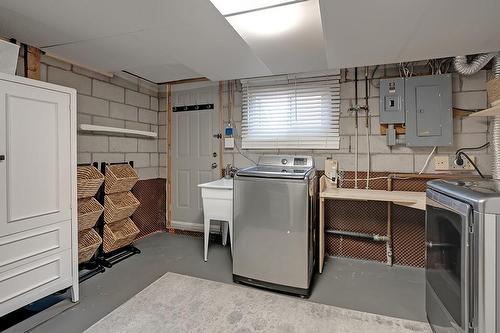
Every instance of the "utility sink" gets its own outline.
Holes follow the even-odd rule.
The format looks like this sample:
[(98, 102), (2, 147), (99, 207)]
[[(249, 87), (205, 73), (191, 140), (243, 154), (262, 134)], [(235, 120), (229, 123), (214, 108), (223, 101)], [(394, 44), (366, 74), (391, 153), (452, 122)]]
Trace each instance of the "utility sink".
[(210, 224), (210, 220), (222, 221), (227, 222), (223, 224), (223, 244), (226, 246), (228, 230), (231, 241), (231, 251), (233, 242), (232, 235), (233, 196), (233, 179), (228, 179), (222, 178), (214, 181), (197, 185), (201, 188), (202, 199), (203, 203), (204, 225), (204, 260), (207, 261)]
[(230, 179), (222, 178), (211, 182), (200, 184), (197, 186), (203, 189), (223, 189), (232, 190), (233, 188), (233, 180), (232, 178)]
[(203, 201), (203, 208), (205, 219), (208, 218), (215, 220), (229, 221), (232, 216), (233, 186), (233, 179), (228, 179), (222, 178), (215, 181), (197, 185), (201, 188), (201, 193)]

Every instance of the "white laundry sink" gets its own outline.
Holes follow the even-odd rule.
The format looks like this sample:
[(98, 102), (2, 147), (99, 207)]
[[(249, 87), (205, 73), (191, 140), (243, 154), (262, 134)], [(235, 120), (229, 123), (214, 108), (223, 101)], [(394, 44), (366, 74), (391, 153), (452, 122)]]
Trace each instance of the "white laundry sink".
[(215, 181), (197, 185), (201, 188), (201, 193), (203, 201), (203, 209), (205, 218), (208, 217), (213, 220), (231, 221), (232, 217), (233, 189), (233, 179), (228, 179), (222, 178)]
[(201, 188), (218, 189), (228, 189), (232, 190), (233, 188), (233, 179), (231, 178), (229, 179), (223, 178), (210, 182), (197, 185)]
[(228, 179), (222, 178), (215, 181), (197, 185), (201, 188), (202, 199), (203, 203), (204, 225), (204, 236), (205, 240), (204, 253), (204, 260), (207, 262), (208, 244), (210, 225), (210, 220), (225, 221), (223, 232), (223, 244), (226, 244), (228, 230), (231, 241), (231, 251), (232, 249), (232, 226), (233, 204), (233, 179)]

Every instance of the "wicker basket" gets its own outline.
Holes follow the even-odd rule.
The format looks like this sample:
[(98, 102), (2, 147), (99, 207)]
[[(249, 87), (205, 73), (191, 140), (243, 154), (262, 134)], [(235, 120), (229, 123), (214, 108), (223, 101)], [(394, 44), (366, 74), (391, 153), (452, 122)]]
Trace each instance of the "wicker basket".
[(104, 226), (104, 244), (103, 246), (104, 252), (108, 253), (123, 247), (132, 243), (137, 235), (139, 234), (139, 230), (130, 218), (127, 218), (112, 224)]
[(122, 193), (118, 193), (107, 195), (105, 196), (104, 205), (104, 216), (105, 222), (110, 224), (114, 222), (119, 221), (131, 216), (135, 211), (139, 207), (140, 203), (131, 192), (124, 192)]
[(101, 215), (104, 209), (102, 205), (94, 198), (84, 198), (78, 200), (78, 230), (80, 231), (89, 229), (94, 226)]
[(79, 166), (77, 169), (77, 197), (80, 198), (94, 197), (104, 180), (103, 174), (93, 166), (89, 165), (90, 166)]
[(102, 242), (102, 239), (94, 229), (91, 229), (79, 232), (78, 237), (79, 241), (78, 246), (78, 262), (81, 263), (89, 261), (92, 257)]
[(105, 193), (109, 194), (130, 191), (138, 180), (138, 176), (135, 170), (128, 164), (119, 164), (115, 165), (110, 165), (106, 167)]

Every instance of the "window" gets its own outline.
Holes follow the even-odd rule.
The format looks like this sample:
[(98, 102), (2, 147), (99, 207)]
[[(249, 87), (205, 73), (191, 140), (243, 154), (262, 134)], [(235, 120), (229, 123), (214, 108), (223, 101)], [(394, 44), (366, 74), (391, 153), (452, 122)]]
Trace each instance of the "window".
[(339, 149), (340, 140), (339, 135), (340, 89), (339, 77), (338, 73), (335, 75), (308, 77), (293, 75), (258, 79), (242, 80), (242, 148), (247, 149)]

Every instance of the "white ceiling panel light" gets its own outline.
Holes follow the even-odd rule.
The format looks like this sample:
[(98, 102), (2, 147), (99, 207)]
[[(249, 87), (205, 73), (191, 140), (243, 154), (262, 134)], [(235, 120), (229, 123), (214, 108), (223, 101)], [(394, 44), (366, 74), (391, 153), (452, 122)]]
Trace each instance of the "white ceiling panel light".
[(210, 0), (213, 4), (219, 11), (219, 12), (225, 16), (240, 14), (246, 12), (255, 11), (276, 6), (284, 5), (290, 3), (299, 2), (301, 1), (285, 0)]
[(254, 52), (274, 74), (292, 73), (323, 70), (327, 69), (327, 65), (319, 5), (318, 0), (286, 1), (271, 0), (267, 1), (237, 1), (211, 0), (221, 13), (231, 13), (224, 15), (228, 21)]
[(279, 36), (295, 29), (302, 25), (306, 14), (301, 6), (293, 5), (282, 5), (284, 6), (273, 7), (261, 10), (252, 11), (234, 15), (226, 16), (226, 18), (237, 31), (246, 35), (255, 35), (256, 37)]

